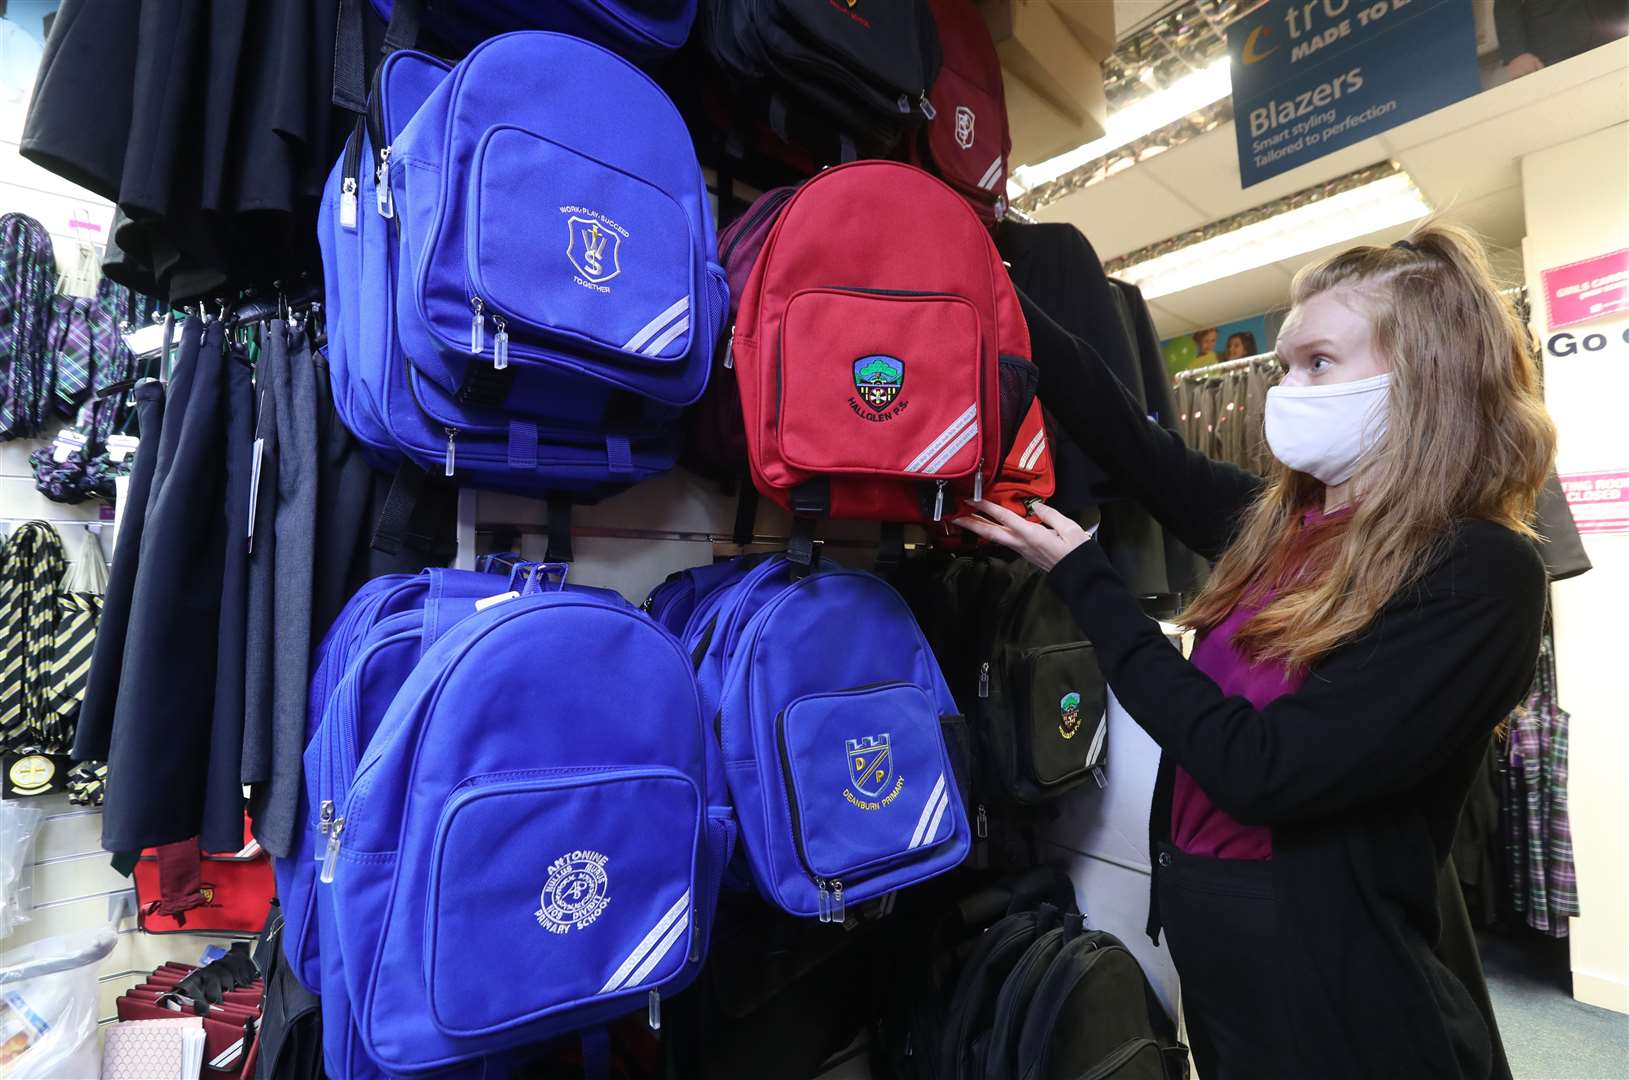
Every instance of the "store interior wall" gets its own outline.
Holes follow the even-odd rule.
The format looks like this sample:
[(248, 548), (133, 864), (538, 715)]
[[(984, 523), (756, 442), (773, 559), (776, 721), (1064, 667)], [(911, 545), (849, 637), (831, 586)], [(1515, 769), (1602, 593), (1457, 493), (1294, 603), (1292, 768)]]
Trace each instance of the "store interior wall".
[[(1580, 578), (1556, 583), (1552, 590), (1560, 705), (1570, 712), (1569, 799), (1581, 915), (1571, 920), (1571, 959), (1574, 995), (1579, 1001), (1629, 1013), (1629, 793), (1629, 715), (1623, 687), (1624, 598), (1629, 597), (1629, 533), (1591, 533), (1583, 536), (1594, 570)], [(1525, 262), (1535, 330), (1542, 341), (1549, 341), (1540, 271), (1629, 246), (1629, 125), (1619, 124), (1522, 158), (1522, 174), (1526, 221)], [(1629, 469), (1629, 438), (1625, 437), (1624, 408), (1629, 399), (1629, 317), (1623, 315), (1571, 328), (1577, 336), (1599, 332), (1606, 339), (1602, 349), (1544, 356), (1546, 402), (1559, 430), (1558, 470), (1565, 473)]]

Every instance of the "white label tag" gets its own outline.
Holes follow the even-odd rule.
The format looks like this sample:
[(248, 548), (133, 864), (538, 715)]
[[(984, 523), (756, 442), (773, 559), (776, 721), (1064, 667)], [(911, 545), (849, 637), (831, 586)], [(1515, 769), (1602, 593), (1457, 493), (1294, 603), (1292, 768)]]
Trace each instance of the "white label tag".
[(164, 326), (162, 322), (157, 322), (122, 334), (125, 345), (138, 359), (155, 355), (163, 349)]
[(119, 434), (109, 436), (107, 446), (110, 460), (115, 463), (121, 463), (138, 449), (140, 441), (137, 437)]
[(86, 446), (89, 440), (87, 435), (71, 429), (64, 429), (55, 436), (52, 459), (58, 463), (65, 463), (72, 454)]
[(519, 597), (521, 593), (511, 590), (506, 592), (482, 598), (476, 601), (475, 607), (478, 612), (496, 605)]
[(265, 445), (265, 437), (257, 437), (253, 444), (247, 525), (247, 549), (252, 555), (258, 503), (258, 492), (260, 484)]

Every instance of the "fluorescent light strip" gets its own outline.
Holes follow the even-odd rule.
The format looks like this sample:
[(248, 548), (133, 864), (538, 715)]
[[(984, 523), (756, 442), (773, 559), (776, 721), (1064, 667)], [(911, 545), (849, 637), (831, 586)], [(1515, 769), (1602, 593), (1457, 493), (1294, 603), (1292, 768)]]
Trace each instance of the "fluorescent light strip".
[(1434, 209), (1405, 172), (1400, 172), (1115, 271), (1115, 276), (1139, 287), (1146, 300), (1165, 296), (1423, 217)]
[(1108, 116), (1102, 137), (1047, 160), (1013, 170), (1009, 183), (1009, 199), (1013, 199), (1034, 188), (1051, 181), (1146, 135), (1230, 95), (1229, 57), (1224, 54), (1205, 67), (1175, 81), (1167, 88), (1139, 99)]

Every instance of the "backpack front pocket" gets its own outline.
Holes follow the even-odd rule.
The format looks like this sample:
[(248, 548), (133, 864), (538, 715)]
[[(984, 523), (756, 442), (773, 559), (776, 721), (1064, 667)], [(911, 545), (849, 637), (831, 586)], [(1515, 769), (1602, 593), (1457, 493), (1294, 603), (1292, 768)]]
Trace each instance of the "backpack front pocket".
[(941, 67), (931, 92), (931, 100), (938, 113), (950, 113), (950, 122), (937, 122), (928, 126), (925, 134), (934, 163), (943, 177), (956, 188), (993, 202), (996, 196), (1006, 190), (1005, 155), (1002, 142), (1006, 129), (1006, 112), (1004, 103), (950, 67)]
[(448, 799), (436, 831), (426, 909), (424, 961), (428, 1002), (435, 1024), (447, 1036), (496, 1034), (597, 999), (606, 1001), (663, 984), (692, 959), (693, 922), (700, 903), (693, 874), (707, 810), (692, 779), (675, 770), (654, 768), (592, 772), (528, 771), (495, 774), (465, 781)]
[(697, 309), (693, 238), (685, 211), (671, 195), (642, 179), (547, 138), (511, 125), (490, 128), (477, 146), (470, 178), (466, 261), (471, 293), (471, 352), (491, 356), (495, 363), (526, 359), (533, 344), (588, 344), (632, 360), (652, 362), (684, 359), (707, 313)]
[(787, 305), (777, 352), (778, 395), (775, 420), (784, 459), (795, 468), (817, 473), (886, 475), (946, 479), (968, 476), (978, 468), (982, 444), (982, 329), (976, 307), (963, 297), (947, 294), (832, 287), (799, 291)]
[(956, 817), (950, 802), (958, 797), (954, 778), (949, 774), (938, 714), (926, 693), (914, 684), (894, 683), (801, 697), (777, 717), (777, 736), (794, 844), (804, 869), (833, 907), (821, 913), (832, 917), (841, 907), (843, 886), (932, 850), (954, 836)]
[(1089, 642), (1079, 641), (1024, 651), (1017, 668), (1016, 719), (1023, 756), (1019, 769), (1043, 788), (1076, 778), (1101, 762), (1104, 748), (1106, 694), (1094, 647)]

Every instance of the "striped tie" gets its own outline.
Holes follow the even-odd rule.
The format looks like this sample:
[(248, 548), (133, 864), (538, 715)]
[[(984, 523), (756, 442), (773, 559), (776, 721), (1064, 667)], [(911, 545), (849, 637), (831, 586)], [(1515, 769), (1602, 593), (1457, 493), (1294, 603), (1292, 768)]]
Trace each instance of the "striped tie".
[(95, 637), (102, 606), (102, 597), (88, 592), (63, 592), (57, 598), (57, 621), (53, 644), (53, 655), (50, 685), (51, 702), (41, 743), (52, 752), (67, 752), (71, 746), (79, 712), (87, 684)]
[(0, 744), (7, 750), (39, 748), (53, 710), (51, 679), (56, 652), (57, 591), (66, 564), (59, 535), (48, 523), (35, 521), (20, 526), (0, 554), (0, 710)]
[(90, 385), (92, 356), (91, 317), (96, 301), (88, 298), (59, 296), (57, 300), (62, 309), (56, 344), (55, 390), (58, 410), (66, 417), (72, 418), (78, 405), (86, 396)]

